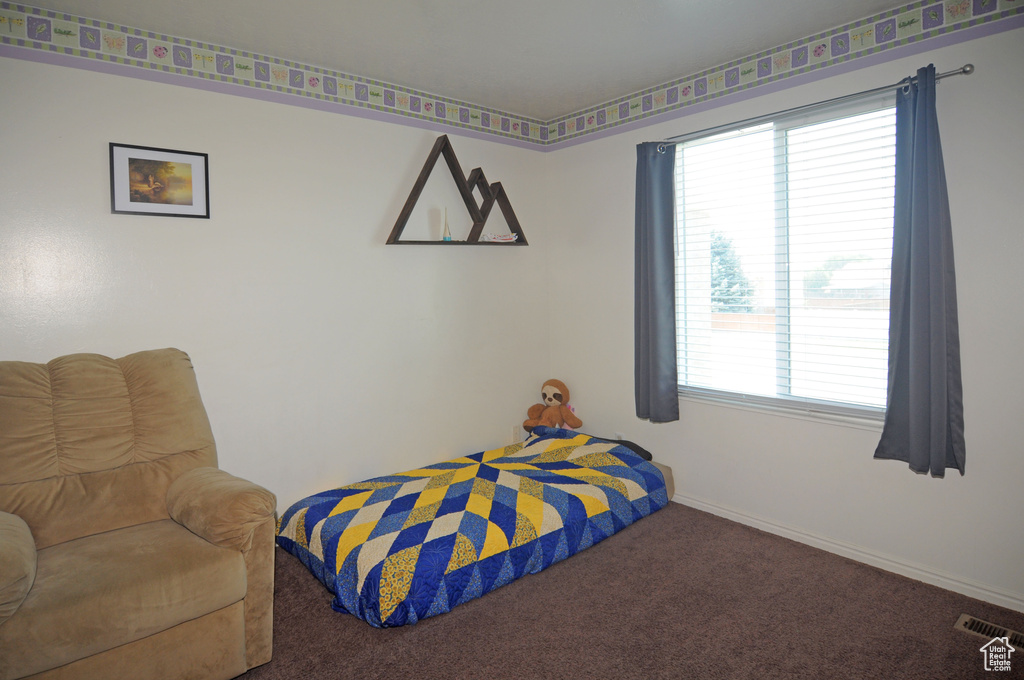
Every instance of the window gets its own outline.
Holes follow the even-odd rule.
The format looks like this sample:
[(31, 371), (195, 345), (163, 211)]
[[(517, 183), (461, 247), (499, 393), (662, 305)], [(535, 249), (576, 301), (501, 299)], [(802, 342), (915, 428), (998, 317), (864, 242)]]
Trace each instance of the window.
[(676, 300), (678, 368), (680, 392), (813, 411), (882, 418), (886, 400), (890, 276), (894, 204), (895, 112), (891, 95), (879, 98), (755, 124), (684, 141), (676, 145)]

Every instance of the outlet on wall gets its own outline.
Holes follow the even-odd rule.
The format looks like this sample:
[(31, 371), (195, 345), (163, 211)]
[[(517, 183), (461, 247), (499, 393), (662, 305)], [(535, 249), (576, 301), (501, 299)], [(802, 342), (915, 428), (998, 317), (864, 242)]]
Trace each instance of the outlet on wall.
[(621, 441), (626, 439), (625, 435), (621, 432), (615, 432), (614, 434), (614, 438)]
[(512, 436), (511, 443), (515, 444), (523, 441), (523, 436), (524, 432), (520, 424), (512, 425)]

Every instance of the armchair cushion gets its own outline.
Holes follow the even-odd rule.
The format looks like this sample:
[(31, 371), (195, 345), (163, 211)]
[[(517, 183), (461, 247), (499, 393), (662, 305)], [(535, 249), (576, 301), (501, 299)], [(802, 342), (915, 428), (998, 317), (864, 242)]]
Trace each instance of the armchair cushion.
[(27, 524), (19, 516), (0, 511), (0, 624), (10, 618), (21, 605), (35, 581), (37, 564), (37, 552), (32, 534)]
[[(216, 547), (168, 519), (89, 536), (40, 550), (37, 581), (17, 614), (5, 625), (0, 625), (0, 678), (19, 678), (67, 664), (152, 635), (239, 602), (247, 595), (246, 561), (238, 551)], [(244, 649), (244, 641), (236, 640), (240, 649)]]
[(182, 474), (169, 486), (167, 494), (167, 509), (170, 517), (197, 535), (218, 546), (247, 552), (251, 546), (254, 530), (262, 523), (273, 517), (276, 509), (276, 497), (269, 491), (255, 484), (237, 477), (217, 468), (201, 467)]

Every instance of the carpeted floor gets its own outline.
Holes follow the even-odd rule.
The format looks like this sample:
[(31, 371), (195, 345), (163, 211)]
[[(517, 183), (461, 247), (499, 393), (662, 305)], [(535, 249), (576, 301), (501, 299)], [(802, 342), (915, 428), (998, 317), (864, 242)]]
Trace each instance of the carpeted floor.
[(330, 608), (330, 594), (293, 556), (277, 549), (274, 660), (242, 676), (247, 680), (416, 678), (421, 680), (474, 678), (501, 679), (807, 678), (906, 679), (1024, 677), (1024, 648), (1013, 655), (1011, 673), (985, 672), (980, 649), (988, 640), (952, 630), (961, 612), (1023, 632), (1024, 615), (883, 571), (672, 502), (666, 508), (576, 556), (431, 619), (396, 629), (377, 629)]

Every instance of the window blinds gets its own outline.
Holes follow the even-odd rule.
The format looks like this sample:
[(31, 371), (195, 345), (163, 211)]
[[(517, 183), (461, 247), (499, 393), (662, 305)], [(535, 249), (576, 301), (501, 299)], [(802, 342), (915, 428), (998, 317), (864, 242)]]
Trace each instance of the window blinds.
[(891, 95), (690, 140), (676, 145), (677, 230), (676, 251), (677, 344), (680, 390), (707, 393), (798, 408), (880, 417), (886, 398), (889, 295), (893, 216), (895, 121)]

